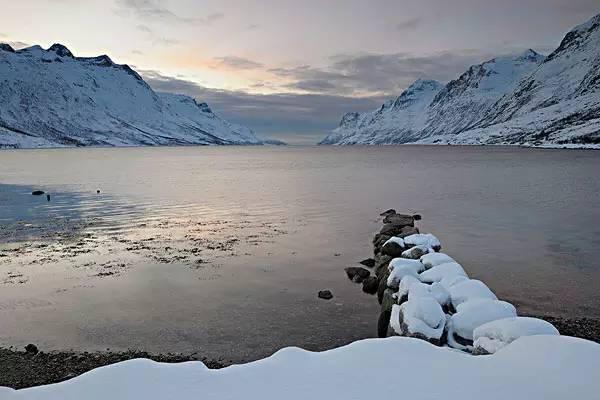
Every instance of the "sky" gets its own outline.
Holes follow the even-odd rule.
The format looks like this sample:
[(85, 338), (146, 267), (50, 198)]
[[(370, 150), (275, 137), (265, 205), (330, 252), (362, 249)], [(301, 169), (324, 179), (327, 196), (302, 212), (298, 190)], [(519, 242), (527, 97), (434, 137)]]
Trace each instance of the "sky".
[(446, 82), (457, 77), (470, 66), (500, 55), (515, 54), (530, 48), (544, 54), (550, 53), (571, 28), (600, 12), (600, 0), (308, 0), (0, 0), (0, 40), (18, 48), (38, 44), (45, 48), (57, 42), (65, 45), (77, 56), (109, 55), (115, 62), (128, 64), (138, 71), (155, 90), (188, 94), (209, 104), (216, 113), (229, 120), (249, 126), (261, 137), (278, 139), (297, 144), (315, 143), (336, 127), (345, 112), (374, 110), (388, 99), (396, 97), (417, 78), (434, 79)]

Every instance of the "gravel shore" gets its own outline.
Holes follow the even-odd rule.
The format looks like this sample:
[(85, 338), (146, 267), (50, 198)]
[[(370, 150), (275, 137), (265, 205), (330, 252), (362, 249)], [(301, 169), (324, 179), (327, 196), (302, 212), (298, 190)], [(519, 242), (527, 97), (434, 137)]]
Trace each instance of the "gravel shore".
[(40, 351), (36, 353), (21, 351), (10, 348), (0, 348), (0, 385), (17, 389), (55, 383), (67, 380), (96, 368), (123, 361), (139, 358), (145, 358), (164, 363), (175, 363), (191, 361), (201, 361), (211, 369), (217, 369), (228, 365), (222, 361), (204, 359), (194, 354), (189, 355), (177, 354), (151, 354), (140, 351), (114, 352), (46, 352)]

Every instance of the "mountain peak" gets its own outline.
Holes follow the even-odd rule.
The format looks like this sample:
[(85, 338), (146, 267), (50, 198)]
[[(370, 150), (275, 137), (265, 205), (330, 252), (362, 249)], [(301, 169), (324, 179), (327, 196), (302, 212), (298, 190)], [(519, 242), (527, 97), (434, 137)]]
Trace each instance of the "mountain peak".
[(0, 43), (0, 50), (1, 50), (13, 53), (16, 51), (8, 44), (6, 43)]
[(67, 57), (72, 58), (74, 57), (70, 50), (65, 46), (61, 44), (57, 43), (54, 43), (47, 51), (54, 52), (59, 56), (62, 57)]
[(546, 61), (550, 61), (566, 51), (566, 50), (576, 48), (587, 43), (590, 37), (600, 30), (600, 14), (598, 14), (586, 22), (577, 26), (567, 33), (561, 42), (558, 48), (547, 57)]
[(529, 61), (538, 62), (545, 58), (543, 55), (530, 48), (526, 50), (519, 55), (514, 59), (517, 61)]

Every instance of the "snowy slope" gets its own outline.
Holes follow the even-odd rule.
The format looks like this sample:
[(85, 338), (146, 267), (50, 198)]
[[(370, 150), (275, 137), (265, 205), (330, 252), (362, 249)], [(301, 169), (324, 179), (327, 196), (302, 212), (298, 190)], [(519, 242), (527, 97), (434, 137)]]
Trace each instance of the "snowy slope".
[(357, 113), (351, 113), (345, 114), (339, 127), (330, 135), (323, 140), (320, 144), (383, 144), (402, 143), (420, 138), (420, 133), (426, 123), (426, 111), (428, 106), (443, 87), (441, 83), (431, 80), (417, 80), (395, 100), (391, 100), (382, 105), (378, 110), (361, 114)]
[[(567, 34), (558, 48), (546, 58), (531, 50), (514, 57), (500, 57), (472, 67), (457, 79), (448, 83), (422, 111), (423, 115), (411, 118), (422, 122), (415, 124), (398, 114), (389, 113), (385, 120), (359, 127), (348, 127), (343, 119), (339, 127), (323, 140), (321, 144), (438, 143), (469, 144), (583, 145), (596, 146), (600, 144), (600, 14), (576, 28)], [(361, 120), (374, 113), (355, 114), (355, 120)], [(376, 134), (385, 131), (384, 135)]]
[(446, 348), (436, 347), (421, 340), (408, 338), (369, 339), (356, 342), (344, 347), (320, 353), (313, 353), (295, 348), (287, 348), (279, 351), (269, 358), (243, 365), (237, 365), (219, 370), (209, 370), (200, 361), (171, 365), (138, 359), (96, 369), (81, 376), (62, 383), (16, 391), (0, 388), (0, 399), (5, 400), (51, 400), (200, 399), (262, 399), (266, 400), (325, 399), (433, 399), (468, 400), (595, 399), (600, 391), (600, 381), (596, 378), (600, 366), (600, 345), (585, 340), (562, 336), (530, 336), (520, 338), (490, 356), (472, 356)]
[(216, 116), (205, 103), (198, 103), (193, 99), (185, 96), (154, 92), (138, 74), (126, 65), (117, 65), (107, 56), (85, 58), (73, 56), (67, 48), (61, 45), (54, 45), (47, 50), (34, 46), (16, 51), (7, 45), (0, 45), (0, 146), (27, 147), (106, 145), (110, 146), (143, 145), (230, 144), (257, 144), (261, 143), (250, 129), (227, 122)]

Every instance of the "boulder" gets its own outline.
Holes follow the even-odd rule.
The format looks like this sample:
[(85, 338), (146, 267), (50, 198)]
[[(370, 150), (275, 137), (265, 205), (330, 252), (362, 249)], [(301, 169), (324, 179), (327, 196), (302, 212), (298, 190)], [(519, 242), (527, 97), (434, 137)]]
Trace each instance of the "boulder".
[(377, 294), (379, 304), (382, 304), (384, 293), (387, 288), (388, 290), (387, 284), (387, 280), (389, 276), (390, 272), (386, 267), (384, 275), (378, 276), (379, 282)]
[(32, 191), (32, 195), (36, 196), (40, 196), (44, 194), (45, 194), (45, 192), (41, 190), (34, 190), (36, 191)]
[(409, 215), (399, 214), (390, 214), (386, 216), (385, 215), (384, 221), (383, 219), (384, 224), (390, 224), (402, 227), (407, 226), (414, 226), (414, 219), (413, 217)]
[(419, 259), (424, 255), (428, 253), (430, 249), (424, 246), (416, 246), (406, 250), (401, 253), (401, 257), (404, 258), (417, 260)]
[(418, 274), (424, 270), (424, 266), (417, 260), (412, 260), (400, 258), (394, 258), (390, 263), (388, 267), (390, 274), (387, 279), (387, 286), (393, 289), (398, 289), (401, 280), (406, 276), (411, 275), (418, 279), (419, 275)]
[(380, 254), (375, 256), (375, 266), (374, 268), (376, 276), (379, 277), (384, 274), (388, 271), (388, 266), (393, 257), (386, 255), (385, 255)]
[(424, 265), (426, 269), (429, 269), (440, 264), (451, 262), (456, 262), (453, 258), (443, 253), (432, 252), (422, 256), (420, 260)]
[(430, 297), (417, 297), (406, 302), (401, 305), (394, 305), (392, 309), (390, 320), (390, 325), (396, 334), (421, 339), (440, 346), (446, 322), (446, 317), (439, 303)]
[(467, 279), (452, 285), (449, 289), (452, 305), (456, 309), (461, 304), (474, 299), (482, 299), (497, 300), (496, 295), (482, 282), (478, 280)]
[(373, 294), (377, 293), (379, 282), (378, 278), (375, 276), (369, 276), (369, 277), (364, 280), (363, 279), (362, 285), (363, 283), (362, 289), (365, 293), (373, 295)]
[(386, 255), (393, 257), (393, 258), (400, 257), (405, 249), (404, 244), (401, 238), (395, 237), (391, 238), (385, 242), (381, 248), (381, 254)]
[(388, 215), (395, 214), (396, 214), (396, 210), (394, 209), (389, 209), (385, 211), (381, 213), (380, 212), (380, 216), (384, 216), (384, 217)]
[(439, 282), (446, 278), (458, 276), (468, 277), (461, 265), (455, 262), (448, 262), (436, 266), (421, 273), (420, 276), (421, 281), (425, 283), (430, 283)]
[(370, 271), (364, 268), (360, 267), (348, 267), (344, 269), (346, 273), (348, 277), (348, 278), (357, 283), (361, 283), (362, 281), (370, 276)]
[(554, 326), (548, 322), (540, 319), (528, 317), (511, 317), (497, 320), (484, 324), (476, 328), (473, 333), (474, 345), (474, 354), (492, 354), (511, 343), (520, 337), (536, 335), (559, 335), (559, 331)]
[(378, 337), (383, 338), (387, 337), (388, 334), (391, 311), (396, 301), (393, 290), (387, 289), (382, 293), (381, 309), (378, 321)]
[(474, 331), (479, 327), (487, 323), (498, 320), (517, 316), (515, 307), (511, 304), (503, 301), (495, 300), (487, 300), (478, 299), (468, 301), (459, 305), (456, 314), (452, 315), (448, 323), (448, 342), (449, 346), (460, 350), (473, 351), (473, 339)]
[(333, 295), (331, 291), (329, 290), (322, 290), (318, 292), (318, 297), (322, 299), (329, 300), (333, 298)]

